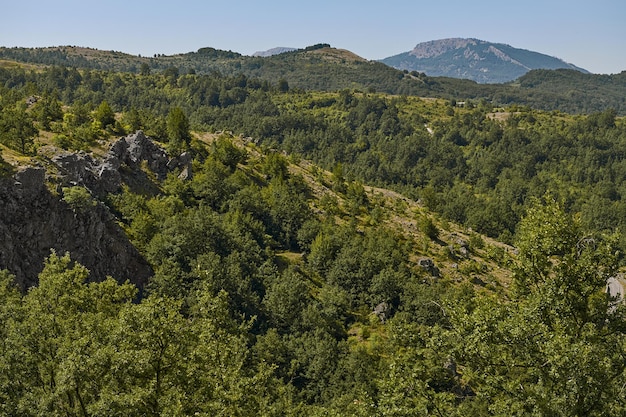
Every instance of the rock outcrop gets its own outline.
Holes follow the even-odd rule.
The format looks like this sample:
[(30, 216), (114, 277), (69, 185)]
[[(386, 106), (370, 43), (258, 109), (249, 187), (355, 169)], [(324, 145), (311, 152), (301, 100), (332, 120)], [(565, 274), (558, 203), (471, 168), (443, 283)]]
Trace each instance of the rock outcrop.
[(145, 260), (132, 245), (107, 208), (101, 204), (97, 204), (89, 211), (75, 211), (58, 196), (51, 193), (45, 185), (45, 168), (31, 167), (19, 171), (14, 177), (0, 180), (0, 237), (0, 269), (8, 269), (16, 278), (17, 283), (24, 290), (37, 284), (37, 276), (42, 269), (44, 259), (54, 250), (62, 254), (68, 251), (74, 260), (79, 262), (90, 270), (90, 280), (99, 281), (111, 276), (122, 282), (128, 280), (142, 288), (152, 274), (152, 270)]
[(418, 264), (422, 269), (424, 271), (431, 275), (433, 277), (439, 277), (440, 275), (440, 271), (431, 258), (421, 258), (418, 260)]
[[(13, 177), (0, 179), (0, 269), (6, 269), (14, 275), (18, 284), (24, 290), (37, 284), (37, 277), (43, 268), (43, 262), (53, 249), (60, 254), (69, 252), (74, 260), (82, 264), (90, 270), (90, 280), (99, 281), (111, 276), (121, 282), (130, 281), (142, 289), (153, 272), (151, 267), (131, 243), (107, 207), (100, 202), (85, 210), (77, 210), (66, 203), (58, 193), (50, 191), (46, 184), (46, 169), (42, 167), (28, 167), (20, 169)], [(179, 170), (183, 177), (191, 177), (191, 156), (185, 153), (176, 158), (169, 158), (164, 150), (139, 131), (134, 134), (121, 138), (112, 145), (107, 155), (100, 160), (83, 152), (75, 153), (66, 152), (58, 154), (50, 160), (52, 171), (57, 171), (59, 176), (56, 180), (62, 185), (80, 185), (88, 189), (93, 196), (100, 197), (118, 191), (127, 179), (132, 178), (138, 183), (142, 177), (147, 183), (146, 167), (159, 179), (165, 178), (170, 171)]]
[(136, 177), (141, 173), (143, 164), (160, 180), (164, 179), (168, 173), (178, 170), (183, 178), (190, 178), (192, 174), (191, 167), (191, 154), (184, 153), (177, 157), (169, 158), (164, 149), (156, 144), (140, 130), (135, 133), (118, 139), (111, 147), (107, 155), (101, 160), (94, 159), (89, 155), (81, 152), (77, 153), (64, 152), (52, 158), (52, 162), (57, 165), (67, 181), (84, 186), (90, 190), (94, 195), (101, 196), (118, 191), (124, 181), (124, 176), (121, 171), (122, 166), (128, 168), (127, 172)]

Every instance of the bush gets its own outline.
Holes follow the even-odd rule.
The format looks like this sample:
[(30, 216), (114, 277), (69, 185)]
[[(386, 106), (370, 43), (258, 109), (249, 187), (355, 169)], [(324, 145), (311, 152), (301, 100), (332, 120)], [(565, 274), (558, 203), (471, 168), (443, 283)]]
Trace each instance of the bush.
[(437, 240), (439, 237), (439, 232), (440, 232), (438, 228), (430, 218), (423, 215), (419, 220), (418, 224), (419, 230), (432, 240)]
[[(0, 152), (0, 178), (7, 177), (8, 177), (12, 174), (14, 170), (12, 166), (3, 159), (1, 154)], [(1, 152), (1, 148), (0, 151)]]
[(87, 211), (90, 207), (95, 207), (97, 203), (86, 188), (79, 186), (72, 187), (65, 187), (62, 189), (63, 193), (63, 197), (62, 200), (66, 202), (74, 211), (79, 212), (83, 212)]

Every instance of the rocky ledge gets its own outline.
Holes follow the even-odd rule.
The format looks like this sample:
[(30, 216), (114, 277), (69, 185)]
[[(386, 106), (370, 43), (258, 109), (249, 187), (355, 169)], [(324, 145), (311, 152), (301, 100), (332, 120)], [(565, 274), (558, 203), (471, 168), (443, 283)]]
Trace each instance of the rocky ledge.
[(105, 158), (97, 159), (85, 153), (63, 152), (50, 159), (51, 164), (48, 171), (43, 167), (27, 167), (19, 169), (15, 175), (0, 180), (0, 269), (6, 269), (15, 276), (18, 284), (24, 290), (37, 284), (37, 277), (43, 267), (43, 262), (53, 249), (60, 254), (69, 252), (74, 260), (90, 269), (90, 280), (101, 281), (110, 275), (121, 282), (130, 281), (142, 289), (154, 271), (131, 243), (107, 207), (99, 202), (86, 210), (77, 210), (66, 203), (59, 192), (49, 190), (47, 172), (56, 171), (61, 175), (56, 180), (63, 185), (78, 185), (86, 187), (95, 198), (118, 191), (124, 182), (125, 177), (139, 177), (147, 167), (160, 180), (176, 169), (183, 177), (191, 177), (191, 156), (185, 153), (176, 158), (169, 158), (164, 150), (138, 130), (135, 134), (121, 138), (114, 143)]

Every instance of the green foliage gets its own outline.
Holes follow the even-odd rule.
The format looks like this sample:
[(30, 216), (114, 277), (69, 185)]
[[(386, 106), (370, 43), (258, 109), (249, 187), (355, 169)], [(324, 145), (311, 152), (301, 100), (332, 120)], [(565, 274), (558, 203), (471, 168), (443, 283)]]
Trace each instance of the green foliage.
[(105, 100), (100, 103), (100, 105), (95, 109), (93, 117), (96, 122), (100, 123), (102, 128), (106, 128), (115, 124), (115, 114), (106, 100)]
[(69, 205), (71, 209), (77, 212), (84, 212), (96, 206), (97, 202), (91, 195), (88, 190), (83, 187), (79, 186), (75, 186), (73, 187), (65, 187), (62, 189), (63, 195), (63, 200)]
[[(597, 112), (613, 108), (620, 114), (624, 114), (624, 73), (610, 75), (586, 74), (573, 70), (531, 70), (514, 83), (485, 85), (466, 80), (442, 77), (429, 77), (414, 71), (410, 73), (397, 70), (382, 63), (363, 62), (351, 55), (326, 47), (320, 48), (316, 46), (268, 57), (246, 57), (234, 52), (203, 48), (196, 52), (168, 56), (160, 55), (153, 58), (138, 57), (117, 52), (89, 50), (87, 59), (84, 49), (71, 47), (49, 48), (0, 48), (0, 58), (59, 66), (53, 67), (54, 75), (47, 78), (48, 87), (60, 89), (70, 86), (75, 88), (81, 80), (80, 74), (69, 67), (97, 70), (119, 71), (139, 73), (144, 77), (150, 77), (149, 70), (159, 71), (171, 86), (175, 86), (193, 72), (201, 75), (221, 73), (231, 77), (243, 73), (245, 77), (262, 79), (266, 91), (273, 85), (277, 85), (278, 89), (338, 91), (345, 89), (357, 89), (363, 91), (377, 91), (397, 95), (410, 95), (424, 97), (439, 97), (449, 100), (484, 99), (495, 105), (519, 104), (547, 110), (558, 110), (568, 112)], [(16, 84), (20, 78), (14, 77), (8, 85)], [(96, 80), (93, 85), (102, 89)], [(225, 94), (223, 103), (229, 103)]]
[(1, 111), (0, 116), (0, 142), (8, 147), (18, 151), (23, 154), (33, 153), (34, 137), (39, 131), (34, 127), (32, 118), (26, 110), (26, 106), (19, 104), (0, 107)]
[(544, 204), (536, 203), (522, 222), (519, 235), (520, 252), (516, 268), (516, 284), (518, 288), (514, 302), (504, 303), (495, 298), (475, 296), (475, 302), (455, 308), (453, 328), (459, 344), (455, 356), (464, 367), (463, 378), (475, 394), (473, 402), (485, 412), (513, 415), (617, 415), (623, 412), (623, 405), (614, 394), (620, 390), (626, 369), (620, 355), (625, 339), (622, 308), (613, 309), (604, 292), (608, 279), (616, 273), (615, 240), (610, 237), (585, 237), (578, 224), (557, 204), (549, 201)]
[(435, 240), (436, 241), (439, 237), (439, 233), (440, 233), (439, 229), (435, 224), (430, 217), (426, 216), (420, 216), (418, 223), (419, 230), (426, 236), (431, 240)]
[(150, 75), (151, 72), (150, 67), (150, 66), (146, 63), (145, 62), (141, 64), (140, 71), (140, 75), (144, 75), (145, 76)]
[(298, 183), (297, 179), (289, 182), (284, 182), (274, 178), (267, 187), (262, 190), (261, 195), (267, 208), (270, 219), (269, 229), (273, 236), (277, 236), (281, 244), (289, 248), (295, 249), (297, 246), (297, 235), (298, 231), (306, 220), (310, 217), (310, 210), (306, 200), (306, 196), (298, 188)]
[(239, 163), (245, 163), (247, 156), (246, 151), (235, 146), (232, 141), (224, 136), (220, 136), (212, 143), (211, 150), (211, 156), (225, 166), (229, 168), (232, 173), (234, 171)]
[(282, 181), (287, 180), (289, 174), (288, 169), (288, 162), (286, 158), (278, 153), (272, 152), (265, 158), (262, 167), (262, 172), (266, 175), (268, 179), (276, 178)]
[[(12, 389), (3, 392), (10, 394), (5, 403), (9, 414), (36, 415), (54, 414), (83, 415), (98, 399), (98, 393), (103, 389), (110, 369), (106, 361), (112, 348), (108, 345), (116, 316), (121, 306), (129, 303), (136, 291), (130, 284), (120, 286), (110, 279), (100, 283), (84, 284), (89, 271), (79, 265), (72, 265), (69, 255), (61, 257), (52, 252), (39, 278), (39, 286), (30, 290), (20, 301), (11, 305), (14, 322), (6, 339), (11, 349), (3, 352), (2, 360), (10, 366), (8, 375), (14, 382)], [(7, 305), (7, 294), (3, 294), (3, 305)], [(15, 355), (21, 351), (19, 361)], [(13, 293), (14, 301), (17, 293)]]
[[(136, 194), (129, 188), (106, 198), (107, 205), (156, 273), (138, 298), (133, 287), (113, 280), (87, 284), (88, 271), (65, 256), (50, 255), (37, 287), (19, 294), (6, 271), (0, 274), (0, 415), (35, 415), (624, 415), (621, 388), (624, 384), (624, 309), (603, 293), (608, 278), (617, 271), (619, 237), (610, 233), (625, 222), (623, 200), (625, 125), (613, 110), (581, 116), (539, 112), (525, 107), (494, 109), (486, 103), (451, 108), (447, 102), (342, 90), (338, 93), (304, 92), (297, 86), (313, 80), (289, 81), (290, 94), (281, 94), (267, 81), (241, 76), (191, 74), (174, 56), (149, 60), (154, 73), (140, 75), (53, 67), (30, 73), (0, 69), (2, 118), (18, 109), (29, 124), (51, 129), (64, 148), (87, 148), (111, 132), (111, 108), (120, 111), (124, 129), (143, 129), (178, 152), (191, 149), (194, 177), (182, 180), (174, 171), (147, 195)], [(367, 194), (365, 184), (387, 186), (416, 198), (439, 214), (419, 213), (417, 230), (432, 240), (447, 239), (439, 229), (452, 230), (447, 220), (517, 243), (518, 255), (509, 256), (503, 246), (486, 244), (477, 232), (470, 235), (471, 259), (459, 261), (456, 269), (443, 267), (439, 279), (425, 279), (415, 262), (415, 243), (385, 227), (408, 208), (402, 201), (390, 212), (385, 197)], [(478, 284), (493, 280), (483, 255), (504, 269), (514, 265), (513, 285), (497, 289), (454, 281), (466, 273)], [(97, 204), (85, 188), (63, 188), (63, 200), (79, 214)], [(333, 171), (331, 182), (320, 168), (301, 171), (319, 181), (312, 189), (290, 164), (303, 158)], [(320, 57), (324, 48), (306, 51), (314, 74), (324, 72), (327, 83), (341, 83), (342, 76), (328, 77), (329, 64)], [(237, 130), (206, 146), (189, 135), (191, 127), (214, 131)], [(237, 55), (206, 49), (194, 53), (200, 60), (212, 56), (248, 63)], [(427, 87), (444, 91), (444, 82), (417, 75), (401, 74)], [(20, 104), (28, 90), (45, 97), (28, 109)], [(438, 262), (446, 247), (432, 244), (424, 250)], [(381, 75), (365, 87), (383, 85), (383, 68), (372, 66)], [(235, 136), (258, 142), (243, 149)], [(536, 200), (550, 190), (558, 201)], [(290, 61), (303, 51), (272, 59)]]
[(278, 278), (268, 286), (263, 300), (263, 304), (270, 317), (270, 322), (273, 327), (283, 332), (287, 331), (291, 328), (297, 329), (301, 326), (300, 319), (310, 299), (308, 295), (309, 291), (304, 277), (292, 269), (288, 269)]
[(166, 125), (168, 141), (168, 150), (174, 155), (179, 154), (185, 150), (188, 149), (191, 141), (191, 136), (188, 118), (185, 114), (182, 109), (178, 107), (174, 107), (168, 113)]
[(36, 119), (39, 123), (42, 129), (49, 130), (52, 123), (60, 121), (63, 119), (63, 111), (59, 102), (53, 95), (46, 95), (37, 102), (33, 109), (33, 113)]
[(3, 414), (28, 416), (51, 415), (101, 415), (114, 416), (222, 414), (252, 415), (263, 409), (263, 415), (276, 415), (289, 399), (285, 396), (279, 397), (277, 386), (269, 368), (262, 364), (252, 365), (248, 359), (245, 328), (229, 317), (225, 293), (214, 297), (206, 293), (197, 293), (193, 314), (187, 317), (180, 312), (182, 302), (162, 297), (151, 297), (133, 304), (135, 289), (129, 284), (121, 285), (110, 279), (100, 283), (85, 283), (88, 273), (84, 267), (72, 263), (68, 255), (60, 257), (53, 253), (46, 261), (39, 286), (22, 295), (11, 284), (12, 277), (4, 272), (0, 272), (0, 330), (3, 340), (0, 350), (0, 393)]
[(281, 78), (278, 82), (278, 89), (279, 91), (284, 93), (289, 91), (289, 85), (287, 80), (283, 78)]
[[(509, 243), (531, 196), (540, 196), (549, 188), (565, 200), (573, 198), (574, 204), (569, 209), (579, 211), (585, 224), (594, 228), (623, 228), (621, 188), (615, 186), (624, 175), (618, 159), (623, 152), (624, 125), (612, 109), (576, 118), (559, 113), (541, 113), (519, 105), (497, 110), (484, 104), (455, 108), (453, 116), (445, 116), (450, 102), (421, 100), (410, 97), (393, 98), (344, 90), (338, 93), (277, 94), (260, 80), (240, 75), (229, 77), (217, 75), (180, 76), (174, 86), (161, 74), (142, 76), (104, 71), (82, 71), (53, 67), (40, 73), (0, 72), (8, 83), (15, 77), (42, 93), (42, 99), (24, 114), (34, 116), (42, 126), (48, 121), (55, 134), (53, 142), (66, 149), (88, 149), (100, 138), (114, 131), (143, 129), (155, 138), (166, 141), (168, 137), (168, 112), (177, 113), (177, 122), (169, 121), (174, 139), (170, 144), (177, 153), (189, 147), (187, 132), (191, 127), (212, 130), (238, 129), (238, 133), (252, 137), (261, 144), (299, 154), (327, 168), (333, 168), (333, 186), (337, 192), (346, 193), (346, 178), (394, 188), (414, 197), (419, 196), (427, 207), (456, 222)], [(102, 122), (93, 118), (91, 103), (109, 103), (110, 108), (124, 110), (123, 124), (104, 132)], [(26, 91), (25, 86), (3, 96), (4, 108), (18, 107)], [(61, 122), (51, 120), (59, 116), (58, 110), (48, 112), (45, 108), (59, 106), (55, 94), (70, 105)], [(570, 73), (549, 72), (555, 79)], [(238, 156), (229, 162), (225, 154), (224, 164), (231, 167)], [(26, 134), (25, 151), (33, 147)]]
[(62, 122), (58, 122), (53, 126), (56, 133), (53, 137), (53, 143), (58, 146), (64, 149), (81, 150), (89, 150), (98, 138), (102, 137), (104, 133), (103, 129), (104, 127), (100, 121), (93, 118), (90, 105), (85, 104), (80, 101), (76, 101), (69, 110), (62, 115)]
[(454, 367), (443, 367), (452, 363), (446, 351), (442, 349), (441, 330), (437, 328), (430, 329), (405, 323), (394, 323), (390, 331), (391, 336), (388, 348), (393, 355), (384, 361), (382, 376), (377, 379), (379, 392), (378, 408), (383, 415), (403, 416), (422, 415), (464, 415), (461, 400), (466, 394), (455, 374)]

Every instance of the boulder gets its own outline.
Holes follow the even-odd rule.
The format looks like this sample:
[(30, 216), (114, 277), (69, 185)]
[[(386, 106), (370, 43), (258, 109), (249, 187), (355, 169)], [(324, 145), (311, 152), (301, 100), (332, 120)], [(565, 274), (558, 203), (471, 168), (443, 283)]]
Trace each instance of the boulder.
[(439, 269), (436, 266), (434, 262), (431, 258), (423, 258), (419, 259), (418, 264), (422, 269), (423, 270), (428, 273), (432, 276), (435, 277), (439, 277), (440, 273)]

